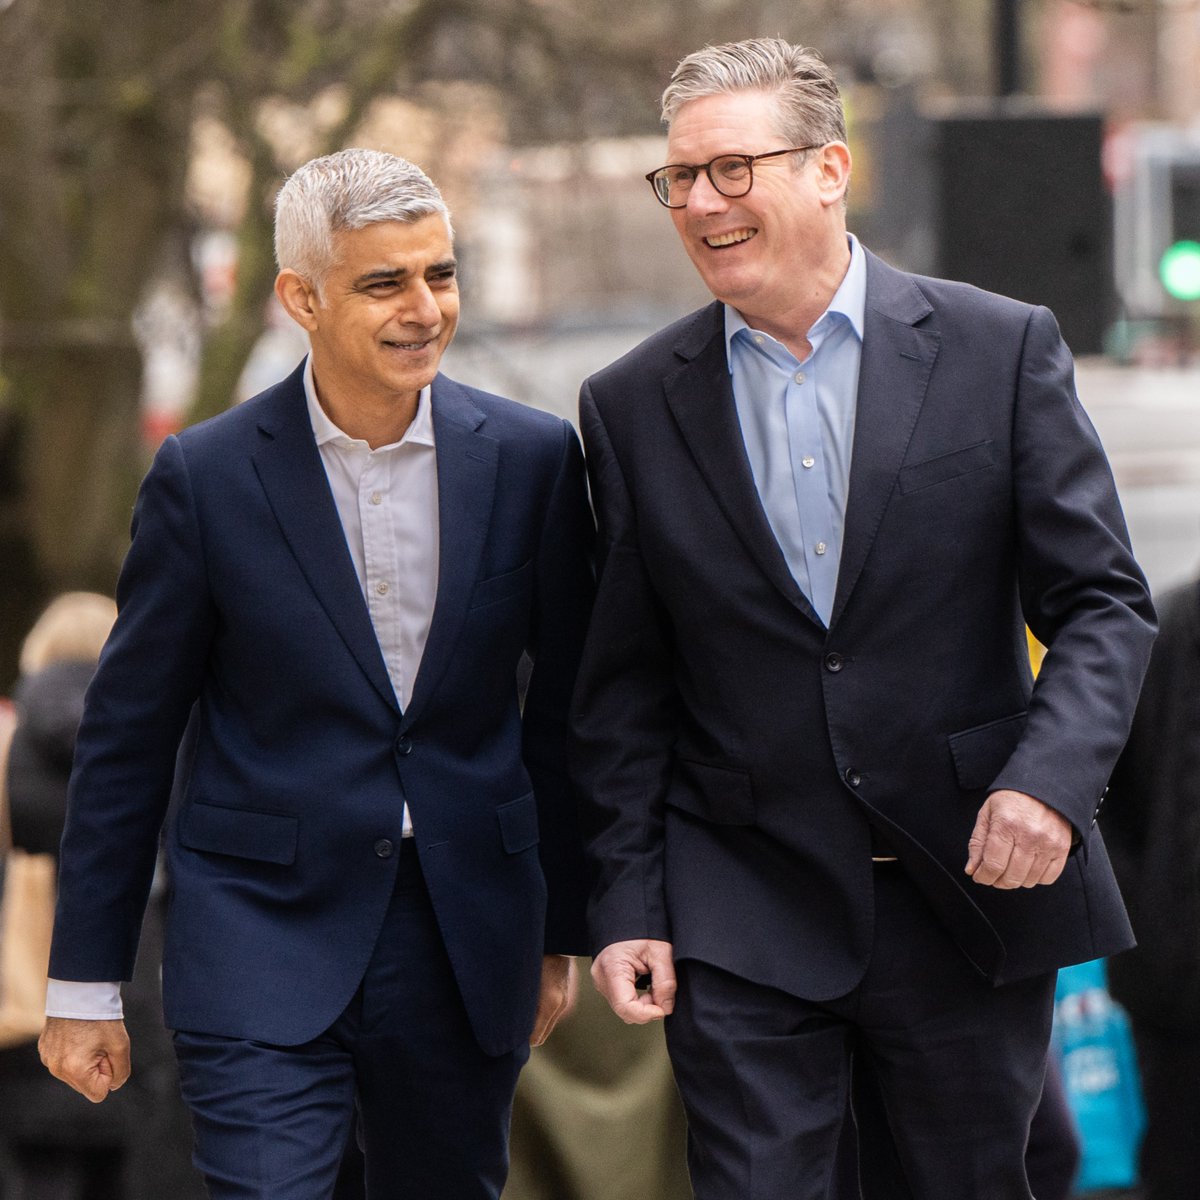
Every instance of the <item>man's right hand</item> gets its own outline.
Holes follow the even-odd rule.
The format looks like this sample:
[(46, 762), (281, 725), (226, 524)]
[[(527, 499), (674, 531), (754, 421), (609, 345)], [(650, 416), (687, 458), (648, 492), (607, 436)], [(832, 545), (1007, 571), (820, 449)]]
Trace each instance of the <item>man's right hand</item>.
[(50, 1072), (94, 1103), (99, 1103), (125, 1083), (130, 1074), (130, 1044), (123, 1020), (82, 1020), (48, 1016), (38, 1043), (41, 1060)]
[[(665, 1018), (673, 1011), (676, 991), (672, 943), (651, 939), (638, 939), (610, 944), (592, 961), (591, 976), (596, 987), (617, 1015), (628, 1024), (644, 1024)], [(650, 992), (638, 993), (635, 980), (644, 975), (651, 976)]]

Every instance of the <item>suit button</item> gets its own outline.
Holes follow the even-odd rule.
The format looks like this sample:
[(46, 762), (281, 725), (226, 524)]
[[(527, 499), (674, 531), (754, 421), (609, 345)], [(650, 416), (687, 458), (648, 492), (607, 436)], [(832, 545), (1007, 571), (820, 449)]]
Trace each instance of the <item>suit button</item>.
[(413, 746), (412, 740), (407, 736), (400, 736), (396, 742), (396, 749), (399, 754), (403, 756), (407, 756), (412, 752)]
[(377, 856), (382, 859), (386, 859), (390, 857), (394, 850), (394, 843), (389, 839), (384, 838), (376, 841), (374, 845), (374, 851)]
[(845, 664), (845, 661), (841, 655), (835, 652), (831, 652), (825, 656), (824, 663), (826, 670), (832, 673), (839, 672)]
[(844, 777), (846, 781), (850, 786), (855, 788), (859, 787), (862, 781), (861, 773), (856, 768), (849, 768), (844, 772)]

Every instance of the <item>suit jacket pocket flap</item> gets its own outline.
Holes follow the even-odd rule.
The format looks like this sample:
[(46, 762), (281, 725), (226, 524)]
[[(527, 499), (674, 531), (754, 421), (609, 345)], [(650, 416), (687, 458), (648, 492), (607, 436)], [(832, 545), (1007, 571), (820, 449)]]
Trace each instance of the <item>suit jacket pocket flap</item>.
[(901, 492), (910, 493), (992, 465), (996, 462), (996, 452), (993, 440), (987, 440), (928, 460), (903, 467), (899, 474), (899, 484)]
[(532, 559), (514, 570), (477, 581), (474, 585), (471, 595), (470, 608), (477, 609), (527, 592), (531, 586), (532, 574)]
[(190, 849), (286, 865), (292, 864), (295, 860), (298, 838), (298, 818), (290, 815), (227, 807), (193, 802), (181, 813), (179, 838), (182, 844)]
[(669, 804), (714, 823), (732, 825), (750, 825), (755, 823), (756, 814), (750, 776), (746, 771), (680, 758), (667, 797)]
[(1000, 772), (1017, 746), (1025, 726), (1026, 712), (1022, 712), (949, 735), (948, 740), (960, 786), (968, 790), (987, 788)]
[(501, 805), (496, 810), (503, 846), (507, 853), (515, 854), (538, 844), (539, 838), (538, 817), (535, 799), (532, 792), (524, 796)]

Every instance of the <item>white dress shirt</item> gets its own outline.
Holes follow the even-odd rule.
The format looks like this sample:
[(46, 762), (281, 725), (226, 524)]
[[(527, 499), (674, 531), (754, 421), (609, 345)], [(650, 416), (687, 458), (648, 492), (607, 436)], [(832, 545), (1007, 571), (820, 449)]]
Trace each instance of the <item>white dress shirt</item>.
[[(304, 368), (304, 386), (311, 425), (357, 576), (399, 707), (403, 710), (410, 701), (432, 619), (437, 589), (439, 557), (439, 519), (436, 460), (430, 386), (420, 390), (415, 418), (400, 441), (372, 450), (365, 441), (349, 437), (333, 423), (318, 401), (310, 356)], [(47, 988), (46, 1015), (82, 1019), (119, 1019), (123, 1013), (118, 983), (50, 980)], [(407, 804), (403, 813), (403, 837), (413, 834)]]

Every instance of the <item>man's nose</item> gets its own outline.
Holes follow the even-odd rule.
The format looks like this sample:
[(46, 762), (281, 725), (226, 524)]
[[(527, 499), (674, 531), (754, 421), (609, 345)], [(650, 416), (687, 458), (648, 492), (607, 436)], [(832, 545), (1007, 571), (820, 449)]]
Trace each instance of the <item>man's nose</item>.
[(728, 206), (728, 199), (716, 189), (706, 171), (701, 170), (697, 175), (688, 194), (686, 207), (694, 214), (698, 215), (724, 211)]
[(425, 280), (416, 280), (412, 285), (406, 298), (408, 302), (404, 308), (402, 319), (409, 323), (418, 324), (430, 329), (439, 324), (441, 319), (441, 311), (435, 295)]

